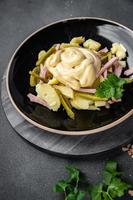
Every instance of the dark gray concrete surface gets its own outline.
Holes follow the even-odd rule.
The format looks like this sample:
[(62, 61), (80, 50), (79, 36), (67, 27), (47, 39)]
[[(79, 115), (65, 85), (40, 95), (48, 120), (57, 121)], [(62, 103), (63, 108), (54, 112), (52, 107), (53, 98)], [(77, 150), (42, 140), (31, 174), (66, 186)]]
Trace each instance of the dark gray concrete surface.
[[(104, 164), (105, 160), (109, 159), (109, 158), (117, 160), (121, 168), (125, 173), (125, 178), (133, 183), (133, 160), (125, 153), (119, 152), (115, 152), (94, 158), (76, 159), (64, 158), (60, 158), (53, 155), (50, 155), (37, 149), (18, 136), (9, 124), (4, 114), (0, 101), (0, 200), (63, 200), (62, 196), (52, 192), (52, 188), (58, 179), (64, 178), (66, 174), (64, 167), (68, 164), (72, 164), (82, 169), (86, 174), (91, 182), (95, 182), (101, 179), (100, 172)], [(133, 1), (131, 0), (88, 0), (38, 0), (0, 0), (0, 80), (5, 69), (12, 54), (16, 48), (27, 36), (40, 27), (56, 20), (77, 16), (92, 16), (103, 17), (117, 21), (133, 29)], [(133, 198), (127, 196), (122, 199), (124, 200), (130, 200)]]

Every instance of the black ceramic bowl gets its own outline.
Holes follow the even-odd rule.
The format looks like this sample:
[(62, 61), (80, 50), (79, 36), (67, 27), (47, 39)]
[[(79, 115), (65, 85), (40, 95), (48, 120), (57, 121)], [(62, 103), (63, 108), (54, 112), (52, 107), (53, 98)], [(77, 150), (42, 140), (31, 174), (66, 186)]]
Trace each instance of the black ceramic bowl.
[[(77, 18), (69, 19), (53, 23), (38, 30), (28, 37), (18, 48), (15, 52), (9, 64), (7, 74), (7, 88), (10, 99), (12, 103), (19, 113), (27, 120), (34, 125), (47, 131), (52, 132), (63, 134), (72, 135), (80, 135), (104, 132), (114, 129), (124, 123), (128, 123), (128, 127), (132, 127), (131, 122), (133, 111), (133, 88), (131, 84), (127, 86), (124, 94), (122, 102), (112, 105), (110, 109), (106, 109), (104, 108), (100, 111), (76, 111), (76, 117), (74, 121), (68, 118), (65, 112), (62, 108), (57, 112), (53, 112), (42, 106), (38, 104), (31, 103), (27, 97), (27, 95), (30, 91), (34, 93), (34, 89), (29, 86), (29, 72), (35, 65), (37, 58), (38, 52), (43, 49), (48, 50), (53, 44), (57, 43), (66, 42), (70, 41), (72, 37), (79, 36), (84, 36), (87, 38), (91, 38), (101, 43), (105, 48), (105, 46), (110, 47), (113, 42), (119, 42), (123, 44), (126, 48), (128, 53), (128, 57), (127, 61), (128, 65), (133, 66), (133, 32), (129, 29), (122, 25), (112, 21), (98, 18), (90, 17), (84, 18)], [(123, 128), (119, 131), (124, 131)]]

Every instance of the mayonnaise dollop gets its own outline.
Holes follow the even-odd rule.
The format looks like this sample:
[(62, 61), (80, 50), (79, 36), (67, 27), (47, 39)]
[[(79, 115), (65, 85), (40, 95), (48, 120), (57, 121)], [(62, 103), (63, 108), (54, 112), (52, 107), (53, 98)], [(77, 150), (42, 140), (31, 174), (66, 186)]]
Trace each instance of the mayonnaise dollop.
[(69, 48), (64, 48), (64, 50), (59, 50), (54, 53), (47, 58), (44, 64), (57, 80), (63, 84), (68, 86), (75, 90), (77, 90), (81, 87), (91, 87), (96, 79), (96, 75), (97, 71), (99, 71), (101, 67), (101, 62), (98, 56), (93, 52), (87, 49), (80, 47), (67, 47)]

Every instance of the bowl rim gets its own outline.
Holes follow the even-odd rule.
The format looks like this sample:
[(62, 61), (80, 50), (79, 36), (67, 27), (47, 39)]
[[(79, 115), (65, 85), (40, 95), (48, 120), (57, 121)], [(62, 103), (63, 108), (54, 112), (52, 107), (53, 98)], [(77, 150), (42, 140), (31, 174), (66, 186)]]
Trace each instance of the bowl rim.
[(13, 54), (8, 64), (7, 70), (6, 73), (6, 86), (9, 98), (13, 106), (19, 113), (22, 117), (33, 125), (43, 130), (54, 133), (64, 135), (76, 136), (83, 135), (87, 135), (91, 134), (98, 133), (105, 131), (114, 127), (120, 124), (133, 115), (133, 109), (132, 109), (127, 113), (123, 116), (116, 120), (108, 124), (95, 129), (79, 131), (68, 131), (51, 128), (40, 124), (26, 116), (18, 107), (12, 97), (9, 87), (9, 77), (12, 61), (13, 61), (16, 54), (23, 45), (26, 42), (33, 36), (37, 33), (46, 28), (50, 26), (55, 25), (59, 23), (65, 23), (72, 20), (85, 20), (87, 19), (98, 20), (106, 22), (112, 23), (121, 27), (127, 30), (133, 34), (133, 30), (132, 30), (124, 25), (121, 24), (115, 21), (109, 19), (97, 17), (70, 17), (72, 18), (67, 18), (62, 20), (58, 20), (47, 25), (43, 26), (35, 31), (23, 40), (20, 44), (16, 49)]

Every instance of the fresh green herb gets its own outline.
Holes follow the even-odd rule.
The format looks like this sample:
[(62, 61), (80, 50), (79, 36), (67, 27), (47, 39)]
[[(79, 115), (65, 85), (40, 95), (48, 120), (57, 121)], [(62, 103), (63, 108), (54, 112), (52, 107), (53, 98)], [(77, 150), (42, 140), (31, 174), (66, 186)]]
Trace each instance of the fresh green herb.
[(100, 183), (96, 185), (90, 186), (88, 192), (89, 190), (90, 197), (91, 195), (91, 200), (114, 200), (118, 197), (122, 197), (127, 190), (132, 187), (130, 184), (128, 184), (121, 179), (121, 177), (122, 173), (117, 171), (117, 163), (114, 161), (108, 161), (105, 166), (105, 167), (103, 171), (103, 181)]
[(105, 165), (105, 167), (102, 174), (103, 174), (103, 179), (100, 183), (93, 185), (88, 185), (87, 181), (85, 181), (85, 178), (80, 171), (80, 170), (74, 167), (71, 166), (65, 167), (69, 174), (69, 176), (67, 179), (59, 181), (58, 182), (53, 189), (54, 192), (63, 192), (64, 194), (64, 200), (83, 200), (85, 196), (86, 196), (88, 192), (91, 199), (92, 200), (114, 200), (118, 197), (122, 197), (129, 188), (132, 188), (132, 186), (121, 179), (121, 177), (122, 173), (117, 170), (117, 163), (114, 161), (109, 160)]
[(103, 184), (102, 183), (98, 183), (100, 184), (96, 184), (95, 186), (90, 186), (88, 190), (92, 200), (102, 200), (102, 194)]
[(101, 98), (106, 98), (110, 99), (111, 98), (120, 99), (122, 97), (124, 89), (123, 90), (123, 85), (127, 83), (127, 82), (124, 78), (120, 78), (113, 74), (109, 74), (107, 78), (107, 79), (100, 83), (100, 84), (96, 91), (96, 96), (103, 97)]
[(53, 189), (54, 192), (63, 192), (65, 197), (65, 200), (83, 200), (83, 197), (84, 199), (86, 193), (85, 191), (81, 191), (80, 188), (80, 183), (82, 180), (82, 178), (80, 170), (76, 168), (71, 166), (67, 166), (66, 169), (68, 172), (69, 173), (69, 177), (67, 179), (59, 181), (55, 186)]

